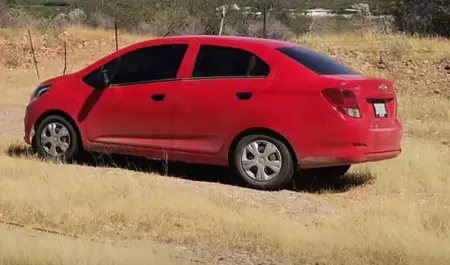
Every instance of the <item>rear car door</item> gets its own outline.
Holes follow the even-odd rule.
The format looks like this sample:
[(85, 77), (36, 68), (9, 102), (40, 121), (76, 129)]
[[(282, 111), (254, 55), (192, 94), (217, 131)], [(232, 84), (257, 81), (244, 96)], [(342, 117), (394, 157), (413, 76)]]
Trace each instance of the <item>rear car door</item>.
[[(159, 149), (169, 149), (171, 144), (171, 132), (175, 99), (174, 95), (181, 81), (176, 78), (185, 54), (188, 48), (188, 44), (163, 44), (163, 45), (144, 47), (125, 54), (108, 63), (103, 67), (111, 76), (111, 86), (102, 90), (94, 90), (85, 108), (85, 124), (88, 137), (91, 142), (95, 143), (128, 147), (132, 146)], [(92, 78), (98, 76), (99, 72), (93, 72)]]
[(259, 57), (253, 53), (243, 49), (224, 45), (204, 44), (197, 47), (198, 51), (192, 69), (192, 75), (184, 79), (177, 94), (174, 128), (175, 133), (173, 145), (174, 151), (212, 155), (218, 154), (229, 136), (248, 122), (247, 117), (256, 108), (255, 101), (255, 92), (266, 87), (269, 83), (268, 78), (270, 67)]

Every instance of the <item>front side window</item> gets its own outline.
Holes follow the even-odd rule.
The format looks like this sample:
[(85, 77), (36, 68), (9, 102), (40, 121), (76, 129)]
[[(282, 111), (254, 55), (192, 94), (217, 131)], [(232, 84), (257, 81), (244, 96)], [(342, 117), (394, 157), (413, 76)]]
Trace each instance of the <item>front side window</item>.
[(188, 44), (175, 44), (173, 45), (165, 45), (143, 48), (132, 51), (113, 60), (106, 64), (89, 75), (85, 79), (86, 83), (94, 85), (96, 78), (100, 78), (102, 70), (106, 70), (111, 78), (111, 85), (124, 85), (146, 83), (158, 81), (175, 79), (178, 73), (180, 66), (188, 47)]
[(269, 75), (270, 69), (268, 65), (259, 57), (249, 52), (240, 49), (225, 47), (205, 45), (202, 45), (198, 54), (193, 74), (193, 78), (209, 78), (232, 77), (266, 77)]

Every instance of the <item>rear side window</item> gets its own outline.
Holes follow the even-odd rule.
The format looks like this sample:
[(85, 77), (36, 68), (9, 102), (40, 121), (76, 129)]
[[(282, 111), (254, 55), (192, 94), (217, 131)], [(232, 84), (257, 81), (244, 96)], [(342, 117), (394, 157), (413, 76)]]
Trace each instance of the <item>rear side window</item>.
[(320, 75), (359, 75), (359, 73), (341, 64), (329, 57), (323, 54), (307, 48), (298, 46), (293, 47), (288, 47), (278, 48), (279, 51), (303, 65), (314, 72)]
[(199, 53), (196, 62), (193, 74), (193, 78), (208, 78), (231, 77), (265, 77), (269, 75), (270, 69), (268, 65), (260, 58), (254, 54), (243, 50), (229, 47), (201, 45)]

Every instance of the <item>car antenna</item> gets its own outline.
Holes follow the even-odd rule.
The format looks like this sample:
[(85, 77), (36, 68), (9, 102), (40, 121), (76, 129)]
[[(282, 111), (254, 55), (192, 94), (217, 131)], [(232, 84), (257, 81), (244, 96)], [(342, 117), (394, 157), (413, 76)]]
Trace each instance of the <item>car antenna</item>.
[(67, 74), (66, 73), (67, 67), (67, 43), (64, 39), (64, 64), (63, 75)]

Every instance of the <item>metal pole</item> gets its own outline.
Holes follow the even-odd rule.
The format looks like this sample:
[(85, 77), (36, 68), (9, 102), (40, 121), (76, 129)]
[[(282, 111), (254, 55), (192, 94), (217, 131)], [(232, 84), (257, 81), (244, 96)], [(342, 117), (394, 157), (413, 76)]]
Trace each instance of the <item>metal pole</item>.
[(267, 5), (265, 2), (263, 5), (263, 38), (266, 38), (267, 36)]
[(221, 18), (219, 32), (219, 36), (222, 35), (223, 32), (224, 22), (226, 14), (227, 11), (225, 6), (222, 6), (222, 9)]

